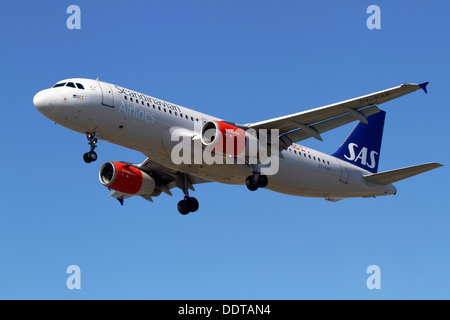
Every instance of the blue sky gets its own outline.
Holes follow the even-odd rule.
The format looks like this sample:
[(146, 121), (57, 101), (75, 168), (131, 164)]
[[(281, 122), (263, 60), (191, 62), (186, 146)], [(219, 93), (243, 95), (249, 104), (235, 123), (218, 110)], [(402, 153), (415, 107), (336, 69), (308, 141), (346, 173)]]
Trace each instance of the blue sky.
[[(450, 55), (448, 16), (449, 1), (312, 1), (76, 1), (4, 1), (0, 15), (2, 46), (0, 53), (0, 91), (3, 99), (2, 152), (2, 208), (0, 216), (0, 299), (436, 299), (450, 298), (448, 181), (449, 175), (448, 91)], [(212, 184), (196, 186), (200, 209), (197, 213), (182, 217), (175, 208), (183, 192), (175, 189), (173, 198), (163, 194), (153, 204), (138, 198), (128, 200), (122, 208), (98, 181), (98, 170), (103, 162), (113, 160), (139, 162), (146, 158), (140, 153), (104, 142), (98, 144), (99, 161), (86, 165), (81, 156), (89, 148), (85, 137), (53, 123), (36, 111), (31, 101), (35, 93), (67, 77), (96, 78), (239, 123), (259, 121), (317, 107), (407, 83), (430, 82), (428, 94), (416, 92), (381, 106), (387, 113), (379, 171), (433, 161), (442, 162), (446, 167), (397, 183), (398, 195), (373, 199), (350, 199), (337, 202), (288, 196), (263, 190), (251, 193), (243, 186)], [(324, 134), (324, 142), (305, 140), (302, 144), (330, 154), (335, 151), (354, 126), (350, 125)], [(81, 30), (66, 29), (67, 7), (73, 3), (81, 7)], [(377, 264), (381, 270), (381, 290), (366, 289), (366, 267)], [(373, 3), (381, 8), (381, 30), (368, 30), (366, 8)], [(78, 265), (81, 270), (81, 290), (68, 290), (66, 284), (68, 265)]]

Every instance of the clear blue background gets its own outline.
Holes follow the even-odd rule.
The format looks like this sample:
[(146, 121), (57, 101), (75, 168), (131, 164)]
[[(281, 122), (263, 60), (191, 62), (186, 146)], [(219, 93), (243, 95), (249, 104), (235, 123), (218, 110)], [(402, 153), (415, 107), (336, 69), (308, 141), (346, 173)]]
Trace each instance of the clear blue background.
[[(344, 299), (389, 299), (450, 298), (449, 217), (449, 166), (397, 183), (398, 195), (373, 199), (349, 199), (338, 202), (288, 196), (263, 190), (252, 193), (243, 186), (208, 184), (196, 186), (200, 209), (197, 213), (182, 217), (175, 208), (183, 192), (175, 189), (173, 198), (162, 194), (153, 204), (139, 198), (129, 199), (123, 208), (98, 181), (98, 171), (102, 163), (109, 160), (144, 161), (143, 154), (104, 142), (98, 144), (99, 161), (86, 165), (81, 158), (88, 148), (86, 137), (50, 122), (32, 106), (33, 94), (67, 77), (96, 78), (239, 123), (255, 122), (332, 103), (407, 83), (430, 81), (428, 96), (419, 91), (381, 106), (387, 113), (380, 171), (433, 161), (449, 164), (449, 44), (448, 1), (206, 1), (7, 1), (3, 1), (0, 16), (1, 44), (0, 56), (2, 119), (0, 246), (0, 298), (5, 299)], [(353, 124), (324, 134), (324, 142), (308, 139), (301, 144), (329, 153), (334, 152), (352, 129)], [(81, 30), (66, 29), (67, 7), (73, 3), (81, 7)], [(381, 30), (368, 30), (366, 8), (373, 3), (381, 7)], [(381, 290), (368, 290), (366, 268), (373, 263), (381, 268)], [(81, 290), (68, 290), (66, 268), (73, 264), (81, 267)]]

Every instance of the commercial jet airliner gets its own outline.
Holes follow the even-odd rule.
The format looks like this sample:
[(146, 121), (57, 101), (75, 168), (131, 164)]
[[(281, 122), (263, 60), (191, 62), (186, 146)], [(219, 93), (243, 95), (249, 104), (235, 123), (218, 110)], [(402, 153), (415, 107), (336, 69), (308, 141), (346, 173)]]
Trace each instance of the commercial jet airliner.
[[(184, 215), (198, 210), (199, 202), (188, 194), (195, 184), (211, 182), (244, 185), (252, 191), (262, 188), (289, 195), (322, 198), (332, 201), (355, 197), (372, 197), (396, 194), (396, 189), (391, 183), (443, 166), (434, 162), (383, 172), (378, 172), (385, 112), (379, 109), (378, 105), (420, 89), (427, 92), (427, 83), (415, 84), (406, 84), (341, 102), (277, 118), (253, 123), (239, 124), (202, 113), (112, 84), (97, 80), (74, 78), (57, 82), (53, 87), (40, 91), (34, 96), (33, 103), (42, 114), (54, 122), (87, 136), (90, 150), (83, 155), (84, 162), (89, 163), (97, 160), (96, 147), (99, 139), (140, 151), (148, 158), (140, 164), (115, 161), (106, 162), (100, 167), (99, 180), (104, 186), (113, 191), (111, 195), (123, 205), (125, 199), (137, 195), (151, 202), (163, 193), (172, 195), (171, 188), (180, 188), (185, 196), (178, 204), (178, 211)], [(354, 121), (358, 121), (355, 128), (334, 154), (328, 155), (296, 143), (311, 137), (322, 140), (322, 133)]]

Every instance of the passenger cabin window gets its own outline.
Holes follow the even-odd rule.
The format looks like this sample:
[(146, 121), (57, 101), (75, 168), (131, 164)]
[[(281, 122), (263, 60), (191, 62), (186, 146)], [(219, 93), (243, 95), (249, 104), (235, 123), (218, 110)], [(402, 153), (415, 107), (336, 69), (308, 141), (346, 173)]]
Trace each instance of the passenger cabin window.
[(72, 82), (68, 82), (66, 86), (74, 88), (76, 88), (75, 84)]
[(76, 85), (78, 88), (79, 89), (84, 89), (84, 86), (82, 84), (78, 83), (76, 83)]
[(52, 88), (61, 87), (65, 85), (66, 84), (64, 81), (63, 83), (59, 83), (55, 84)]

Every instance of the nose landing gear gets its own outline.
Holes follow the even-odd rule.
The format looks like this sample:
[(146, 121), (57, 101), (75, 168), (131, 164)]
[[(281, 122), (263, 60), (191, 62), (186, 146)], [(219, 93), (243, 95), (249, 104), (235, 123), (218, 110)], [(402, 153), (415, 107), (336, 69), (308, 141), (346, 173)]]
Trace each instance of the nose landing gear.
[(91, 133), (89, 132), (85, 134), (89, 142), (90, 147), (90, 151), (84, 154), (83, 156), (83, 160), (87, 163), (89, 163), (97, 160), (97, 155), (95, 151), (94, 151), (97, 146), (97, 138), (98, 134), (95, 132)]

